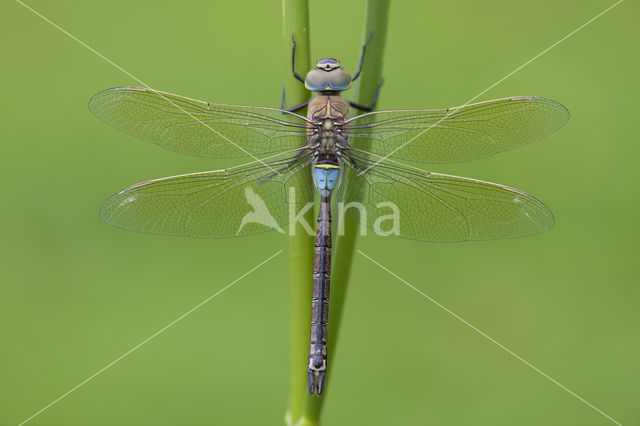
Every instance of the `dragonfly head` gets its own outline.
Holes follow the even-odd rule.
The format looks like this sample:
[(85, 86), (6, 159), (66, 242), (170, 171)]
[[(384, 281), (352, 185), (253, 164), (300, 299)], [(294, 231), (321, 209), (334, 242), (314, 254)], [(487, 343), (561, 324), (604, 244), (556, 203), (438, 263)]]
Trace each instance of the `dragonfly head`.
[(305, 80), (305, 84), (306, 88), (312, 91), (340, 91), (347, 90), (351, 85), (352, 80), (349, 72), (340, 66), (339, 60), (332, 58), (323, 58), (318, 61), (315, 68), (311, 69), (307, 74)]

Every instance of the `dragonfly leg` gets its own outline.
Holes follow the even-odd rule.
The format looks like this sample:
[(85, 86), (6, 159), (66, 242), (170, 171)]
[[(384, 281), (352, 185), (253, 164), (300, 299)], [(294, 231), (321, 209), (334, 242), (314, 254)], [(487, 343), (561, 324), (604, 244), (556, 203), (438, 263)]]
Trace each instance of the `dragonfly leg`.
[(308, 100), (304, 102), (290, 108), (285, 108), (285, 86), (283, 86), (280, 109), (290, 112), (295, 112), (307, 106), (310, 101), (311, 100)]
[(358, 70), (354, 75), (352, 78), (352, 81), (355, 81), (359, 76), (362, 70), (365, 54), (366, 48), (369, 43), (373, 37), (374, 33), (372, 30), (369, 37), (362, 47), (362, 51)]
[(373, 110), (375, 108), (380, 90), (383, 84), (384, 80), (382, 78), (381, 80), (377, 87), (370, 105), (361, 105), (351, 101), (349, 101), (350, 106), (351, 106), (359, 110), (369, 112)]
[(305, 82), (304, 78), (297, 73), (295, 69), (295, 57), (296, 43), (294, 38), (294, 34), (292, 34), (292, 40), (293, 44), (292, 51), (292, 72), (294, 77), (300, 81), (304, 83)]

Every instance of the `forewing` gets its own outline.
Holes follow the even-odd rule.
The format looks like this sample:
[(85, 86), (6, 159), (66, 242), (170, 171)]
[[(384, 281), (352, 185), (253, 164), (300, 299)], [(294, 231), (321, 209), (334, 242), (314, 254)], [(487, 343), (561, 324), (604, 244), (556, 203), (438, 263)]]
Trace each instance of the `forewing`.
[[(394, 230), (393, 225), (397, 225), (395, 235), (410, 239), (439, 242), (500, 239), (518, 237), (539, 233), (551, 228), (554, 223), (553, 214), (544, 204), (532, 196), (516, 189), (497, 184), (466, 178), (428, 172), (402, 166), (390, 161), (381, 161), (374, 166), (374, 162), (356, 154), (351, 156), (351, 162), (346, 162), (344, 181), (338, 191), (338, 199), (344, 203), (355, 202), (363, 205), (366, 218), (361, 218), (358, 210), (352, 207), (346, 209), (346, 217), (358, 221), (363, 220), (368, 227), (383, 233), (389, 233)], [(393, 209), (388, 203), (393, 203), (398, 213), (396, 220), (392, 218)]]
[(557, 130), (569, 120), (569, 111), (558, 102), (545, 98), (530, 96), (520, 96), (443, 109), (421, 110), (407, 110), (372, 112), (355, 117), (349, 121), (349, 141), (353, 146), (382, 156), (413, 161), (431, 163), (440, 163), (466, 161), (485, 157), (535, 141)]
[[(289, 206), (297, 212), (301, 208), (295, 201), (312, 197), (308, 165), (311, 160), (308, 154), (300, 155), (301, 150), (275, 156), (266, 162), (267, 166), (260, 162), (255, 162), (225, 170), (190, 174), (165, 178), (139, 183), (119, 192), (108, 199), (100, 210), (100, 218), (109, 224), (129, 230), (148, 233), (208, 238), (224, 238), (250, 235), (273, 230), (284, 233), (289, 220)], [(288, 186), (294, 186), (298, 196), (290, 200)]]
[(108, 124), (131, 135), (174, 151), (197, 156), (212, 157), (234, 157), (272, 153), (303, 146), (305, 138), (305, 119), (296, 114), (273, 108), (228, 105), (209, 103), (155, 90), (135, 87), (120, 87), (105, 90), (95, 95), (89, 102), (89, 108), (97, 116)]

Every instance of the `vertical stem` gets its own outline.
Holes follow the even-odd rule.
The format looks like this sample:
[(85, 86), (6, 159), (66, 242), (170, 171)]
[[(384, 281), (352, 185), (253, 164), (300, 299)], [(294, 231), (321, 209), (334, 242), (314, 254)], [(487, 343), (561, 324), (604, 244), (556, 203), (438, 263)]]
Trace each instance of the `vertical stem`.
[[(347, 290), (355, 244), (359, 225), (351, 221), (347, 220), (344, 225), (345, 233), (336, 237), (334, 245), (332, 270), (331, 279), (331, 288), (328, 331), (328, 367), (327, 388), (321, 396), (311, 396), (305, 393), (303, 412), (303, 417), (297, 425), (302, 426), (318, 424), (323, 401), (328, 389), (332, 387), (331, 380), (334, 362), (334, 356), (340, 323)], [(367, 47), (362, 73), (356, 82), (356, 102), (362, 105), (369, 105), (382, 78), (382, 61), (386, 35), (389, 0), (367, 0), (365, 25), (362, 44), (368, 39), (372, 30), (375, 34)]]
[[(362, 72), (356, 83), (356, 102), (361, 105), (369, 105), (382, 78), (382, 70), (383, 54), (386, 36), (387, 19), (389, 6), (389, 0), (367, 0), (365, 25), (363, 37), (363, 45), (373, 31), (374, 35), (367, 48)], [(329, 324), (329, 333), (334, 343), (328, 348), (330, 356), (334, 350), (343, 308), (346, 297), (347, 288), (359, 224), (347, 219), (344, 224), (344, 234), (337, 237), (335, 242), (334, 261), (332, 273), (331, 320)]]
[[(295, 425), (301, 416), (304, 396), (306, 391), (307, 356), (309, 341), (310, 302), (311, 298), (314, 245), (314, 236), (308, 234), (300, 224), (296, 223), (289, 236), (290, 280), (290, 385), (289, 406), (285, 415), (285, 420), (288, 425)], [(282, 45), (283, 43), (283, 70), (285, 94), (285, 107), (295, 106), (309, 99), (310, 93), (301, 82), (293, 77), (291, 68), (292, 34), (296, 43), (296, 71), (304, 77), (309, 68), (309, 25), (307, 0), (283, 0)], [(310, 172), (301, 171), (298, 178), (293, 180), (295, 184), (312, 186)], [(303, 218), (313, 227), (313, 208)], [(305, 194), (313, 194), (313, 191), (301, 191), (299, 187), (295, 197), (301, 197)], [(304, 205), (308, 202), (314, 202), (312, 198), (308, 200), (296, 200), (298, 205)]]
[(363, 44), (370, 36), (372, 31), (374, 35), (370, 43), (368, 44), (362, 72), (356, 83), (356, 94), (357, 103), (363, 105), (369, 105), (382, 78), (382, 72), (383, 56), (386, 38), (388, 13), (389, 9), (389, 0), (367, 0), (366, 9), (366, 17), (363, 38)]

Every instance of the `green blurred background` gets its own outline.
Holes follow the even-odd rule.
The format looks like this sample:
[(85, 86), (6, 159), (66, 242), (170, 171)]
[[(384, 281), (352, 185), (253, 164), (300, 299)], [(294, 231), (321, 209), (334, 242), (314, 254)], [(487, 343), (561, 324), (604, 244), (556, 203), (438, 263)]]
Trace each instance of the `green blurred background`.
[[(98, 219), (96, 211), (109, 194), (137, 181), (189, 172), (217, 169), (242, 162), (187, 157), (144, 143), (104, 125), (87, 110), (88, 98), (104, 88), (137, 83), (14, 1), (0, 5), (2, 56), (2, 203), (0, 209), (0, 424), (17, 424), (281, 248), (284, 253), (32, 420), (33, 425), (281, 425), (288, 394), (288, 266), (286, 237), (275, 233), (234, 240), (198, 240), (131, 233), (107, 226)], [(545, 234), (523, 239), (461, 244), (433, 244), (373, 236), (360, 239), (357, 247), (626, 426), (639, 423), (640, 341), (639, 287), (638, 106), (638, 4), (628, 0), (482, 96), (481, 100), (528, 94), (554, 98), (567, 106), (573, 116), (565, 128), (537, 143), (481, 161), (458, 165), (439, 165), (431, 170), (498, 182), (528, 191), (545, 201), (556, 214), (557, 226)], [(357, 254), (323, 416), (325, 425), (608, 425), (610, 421)], [(154, 88), (214, 102), (278, 106), (282, 85), (281, 2), (32, 1), (28, 4)], [(422, 108), (460, 105), (612, 4), (608, 1), (464, 1), (450, 2), (398, 1), (391, 5), (380, 108)], [(355, 70), (362, 39), (364, 1), (310, 1), (312, 57), (335, 56), (349, 69)]]

